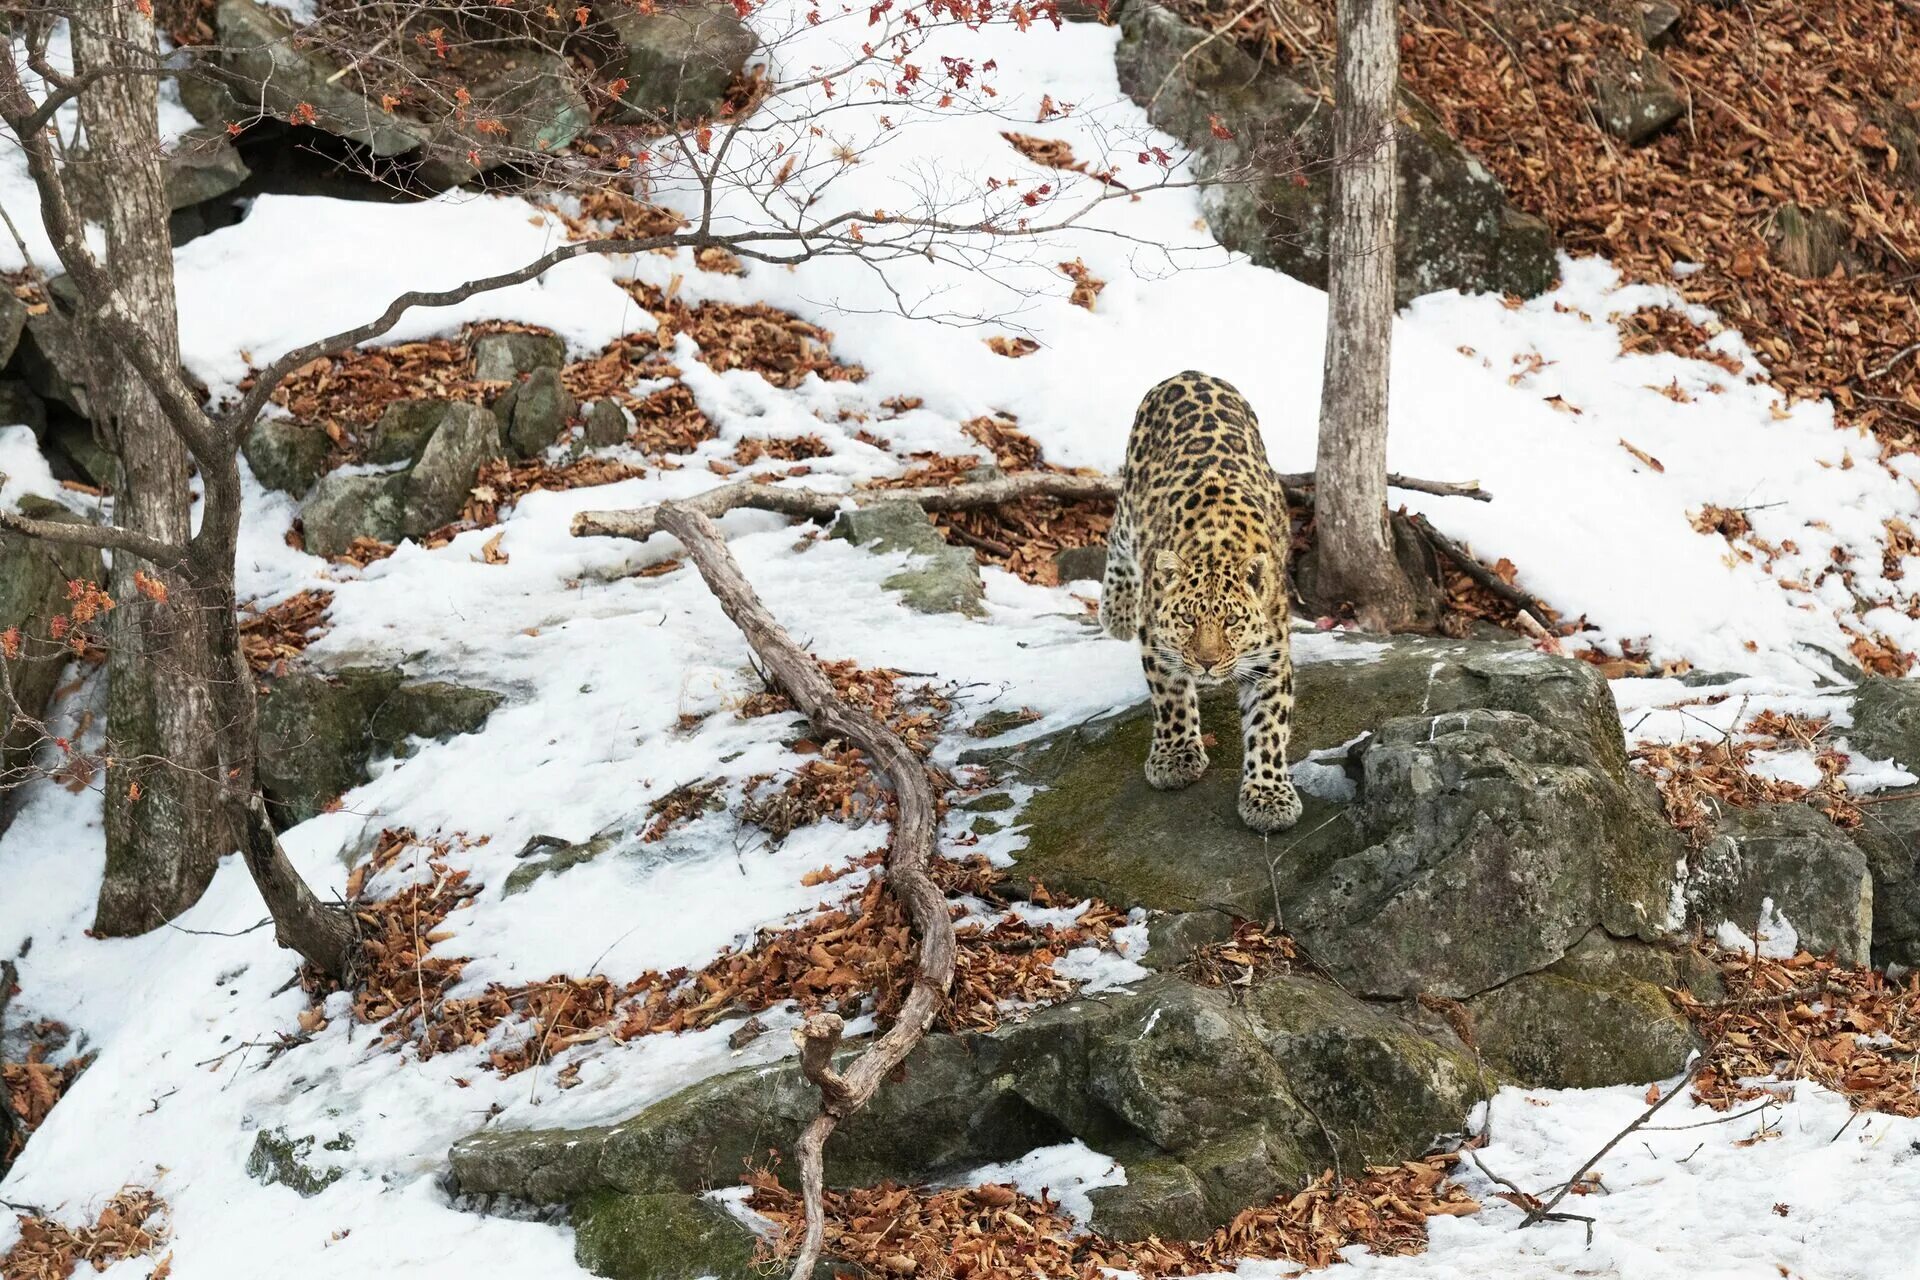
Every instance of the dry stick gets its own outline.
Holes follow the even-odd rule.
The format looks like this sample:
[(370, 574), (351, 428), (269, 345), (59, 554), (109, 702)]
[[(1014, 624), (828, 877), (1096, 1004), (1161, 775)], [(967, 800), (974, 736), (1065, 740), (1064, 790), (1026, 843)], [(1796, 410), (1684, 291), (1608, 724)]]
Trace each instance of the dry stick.
[[(912, 488), (864, 489), (839, 494), (738, 480), (676, 502), (678, 506), (711, 518), (742, 507), (819, 521), (830, 520), (847, 505), (861, 506), (890, 501), (914, 502), (930, 512), (969, 510), (1043, 496), (1070, 501), (1115, 499), (1121, 482), (1115, 477), (1057, 472), (1025, 472), (982, 481)], [(585, 511), (574, 516), (571, 527), (574, 536), (614, 536), (644, 540), (663, 528), (662, 506), (632, 509)], [(1389, 475), (1389, 487), (1488, 502), (1492, 496), (1475, 482), (1456, 484)], [(1279, 475), (1291, 501), (1301, 501), (1300, 492), (1313, 484), (1312, 473)]]
[(1711, 1056), (1712, 1045), (1696, 1057), (1677, 1084), (1644, 1110), (1638, 1117), (1610, 1139), (1581, 1165), (1551, 1198), (1537, 1208), (1528, 1210), (1527, 1216), (1517, 1229), (1522, 1229), (1549, 1218), (1555, 1208), (1581, 1179), (1589, 1171), (1619, 1143), (1638, 1130), (1671, 1100), (1686, 1091)]
[(1545, 606), (1534, 596), (1508, 583), (1450, 539), (1439, 533), (1423, 515), (1413, 514), (1408, 517), (1409, 521), (1433, 546), (1451, 559), (1473, 580), (1530, 617), (1548, 634), (1552, 634), (1553, 623)]
[(823, 1150), (839, 1122), (865, 1105), (926, 1034), (947, 999), (956, 964), (957, 943), (945, 896), (927, 872), (936, 841), (935, 793), (924, 764), (897, 734), (869, 713), (840, 699), (814, 658), (798, 646), (763, 606), (709, 517), (694, 502), (668, 502), (651, 513), (659, 528), (675, 536), (684, 546), (710, 590), (774, 679), (821, 733), (857, 744), (887, 778), (898, 800), (886, 868), (888, 891), (906, 907), (920, 943), (912, 987), (893, 1025), (838, 1073), (831, 1061), (844, 1028), (832, 1014), (809, 1017), (798, 1035), (803, 1072), (821, 1091), (821, 1110), (803, 1132), (798, 1146), (807, 1228), (792, 1274), (795, 1280), (809, 1280), (824, 1241)]

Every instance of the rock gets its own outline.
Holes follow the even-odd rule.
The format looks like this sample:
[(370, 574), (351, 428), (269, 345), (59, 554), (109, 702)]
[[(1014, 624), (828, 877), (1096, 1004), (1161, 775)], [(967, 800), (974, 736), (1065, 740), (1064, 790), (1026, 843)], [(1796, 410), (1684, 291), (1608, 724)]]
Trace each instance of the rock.
[(324, 431), (313, 425), (288, 419), (263, 418), (249, 431), (243, 446), (244, 455), (255, 476), (264, 486), (300, 497), (306, 494), (326, 471), (333, 443)]
[(595, 860), (619, 842), (619, 832), (614, 830), (600, 833), (587, 842), (571, 843), (558, 841), (546, 846), (546, 852), (537, 857), (529, 857), (526, 850), (521, 856), (525, 859), (507, 877), (502, 896), (514, 896), (526, 890), (542, 877), (563, 872)]
[(410, 464), (418, 460), (432, 436), (446, 418), (453, 401), (429, 400), (400, 400), (389, 403), (366, 435), (366, 460), (374, 465)]
[(1099, 581), (1103, 579), (1107, 557), (1106, 547), (1096, 546), (1062, 548), (1055, 556), (1055, 566), (1061, 583), (1086, 580)]
[(223, 127), (204, 126), (184, 133), (167, 152), (163, 161), (171, 209), (178, 210), (226, 195), (238, 188), (251, 174)]
[(1873, 940), (1874, 886), (1865, 855), (1824, 817), (1803, 804), (1727, 810), (1722, 816), (1716, 834), (1694, 859), (1684, 886), (1690, 915), (1710, 932), (1722, 921), (1730, 921), (1749, 935), (1768, 931), (1780, 942), (1778, 920), (1784, 919), (1797, 935), (1800, 947), (1817, 955), (1832, 951), (1844, 965), (1870, 964)]
[(970, 550), (950, 546), (928, 520), (927, 513), (915, 503), (893, 499), (841, 512), (829, 530), (829, 537), (844, 539), (883, 552), (908, 552), (916, 558), (912, 567), (883, 581), (882, 587), (903, 592), (903, 604), (922, 613), (958, 612), (973, 617), (984, 613), (984, 589), (977, 561)]
[[(1101, 1194), (1104, 1215), (1143, 1233), (1195, 1235), (1318, 1171), (1335, 1156), (1300, 1096), (1328, 1105), (1349, 1148), (1342, 1161), (1407, 1159), (1457, 1124), (1488, 1086), (1458, 1044), (1442, 1043), (1314, 978), (1259, 979), (1245, 1000), (1161, 975), (1131, 992), (1050, 1008), (989, 1034), (931, 1035), (913, 1052), (905, 1073), (845, 1124), (827, 1151), (826, 1178), (832, 1186), (927, 1180), (1074, 1136), (1140, 1170), (1137, 1187), (1166, 1187), (1166, 1196)], [(620, 1124), (580, 1130), (482, 1131), (456, 1144), (449, 1157), (460, 1193), (506, 1194), (540, 1203), (575, 1202), (602, 1192), (658, 1196), (730, 1183), (747, 1157), (790, 1144), (818, 1102), (790, 1059), (714, 1078), (668, 1097)], [(1357, 1071), (1371, 1072), (1367, 1086), (1345, 1103), (1338, 1095)]]
[(761, 1272), (753, 1265), (757, 1236), (721, 1206), (695, 1195), (677, 1193), (638, 1195), (601, 1192), (582, 1198), (574, 1207), (575, 1253), (577, 1264), (594, 1274), (617, 1280), (759, 1280)]
[[(1207, 189), (1202, 204), (1211, 231), (1226, 246), (1319, 287), (1327, 283), (1326, 236), (1333, 149), (1330, 112), (1310, 70), (1294, 78), (1148, 0), (1122, 0), (1114, 6), (1121, 37), (1115, 60), (1121, 88), (1148, 111), (1149, 120), (1194, 148), (1194, 177), (1203, 181), (1253, 166), (1255, 179), (1222, 181)], [(1400, 198), (1397, 286), (1399, 301), (1444, 288), (1535, 295), (1550, 286), (1558, 269), (1542, 223), (1515, 218), (1498, 181), (1454, 140), (1414, 96), (1403, 93), (1398, 157)], [(1231, 122), (1233, 137), (1221, 139), (1213, 130), (1214, 120)]]
[[(518, 157), (553, 153), (573, 142), (590, 123), (590, 110), (570, 65), (557, 54), (516, 49), (513, 60), (494, 75), (482, 77), (468, 87), (472, 103), (463, 111), (445, 118), (427, 135), (417, 176), (432, 187), (452, 187)], [(479, 132), (472, 122), (488, 118), (506, 124), (506, 135)]]
[(399, 670), (353, 669), (331, 674), (301, 669), (269, 680), (260, 703), (260, 775), (263, 789), (281, 826), (290, 826), (323, 812), (332, 800), (368, 779), (370, 761), (378, 751), (399, 752), (413, 738), (441, 738), (478, 731), (501, 699), (496, 693), (434, 681), (407, 683)]
[(1636, 7), (1639, 15), (1639, 31), (1646, 44), (1651, 48), (1660, 48), (1672, 39), (1685, 15), (1685, 11), (1680, 5), (1669, 0), (1640, 0)]
[(404, 534), (407, 476), (403, 473), (367, 474), (335, 470), (319, 479), (300, 509), (306, 550), (317, 556), (332, 557), (345, 553), (357, 536), (388, 543), (398, 542)]
[(24, 331), (28, 315), (26, 304), (13, 294), (11, 289), (0, 289), (0, 366), (4, 366), (10, 359)]
[[(88, 417), (88, 404), (85, 389), (89, 376), (87, 351), (78, 340), (66, 315), (59, 308), (50, 308), (37, 315), (28, 316), (10, 367), (41, 401), (64, 408), (83, 418)], [(49, 281), (49, 290), (58, 298), (73, 293), (62, 275)]]
[(1644, 50), (1635, 57), (1611, 53), (1601, 58), (1593, 71), (1591, 84), (1596, 117), (1609, 133), (1632, 146), (1646, 142), (1687, 113), (1687, 99), (1658, 55)]
[(1148, 927), (1148, 950), (1142, 962), (1146, 967), (1161, 971), (1173, 971), (1190, 962), (1201, 948), (1227, 941), (1233, 937), (1236, 922), (1232, 916), (1218, 911), (1196, 911), (1161, 915), (1154, 919)]
[(408, 537), (420, 537), (459, 518), (482, 464), (505, 456), (497, 419), (485, 408), (469, 404), (450, 404), (412, 469), (406, 474), (401, 531)]
[(119, 483), (119, 458), (102, 442), (89, 421), (69, 414), (58, 414), (50, 421), (47, 436), (49, 461), (64, 462), (74, 475), (83, 482), (111, 491)]
[(0, 379), (0, 426), (26, 425), (38, 436), (44, 436), (47, 429), (46, 405), (25, 382), (13, 379)]
[(574, 414), (576, 402), (562, 383), (559, 369), (544, 366), (532, 372), (515, 388), (507, 437), (514, 450), (522, 457), (536, 457), (554, 444)]
[(427, 135), (423, 125), (381, 109), (353, 88), (354, 78), (335, 78), (340, 65), (324, 53), (324, 44), (297, 40), (295, 24), (279, 9), (251, 0), (219, 0), (215, 17), (223, 69), (245, 88), (240, 94), (253, 109), (282, 120), (310, 114), (313, 127), (365, 146), (379, 159), (416, 150)]
[(1854, 688), (1850, 711), (1852, 725), (1844, 732), (1847, 745), (1853, 751), (1875, 759), (1890, 760), (1912, 772), (1920, 773), (1920, 685), (1889, 677), (1869, 676)]
[[(65, 647), (46, 637), (51, 619), (67, 610), (69, 580), (105, 581), (101, 554), (95, 550), (44, 542), (17, 534), (0, 532), (0, 632), (17, 626), (25, 636), (42, 638), (24, 643), (21, 657), (8, 661), (12, 700), (0, 700), (0, 778), (12, 776), (12, 771), (29, 764), (42, 735), (37, 723), (47, 710), (70, 656)], [(79, 523), (79, 517), (48, 500), (30, 498), (19, 501), (20, 514), (33, 518)], [(0, 831), (4, 831), (10, 819), (9, 789), (0, 788)]]
[(283, 1127), (270, 1130), (260, 1130), (244, 1166), (248, 1175), (264, 1185), (281, 1185), (293, 1190), (303, 1198), (315, 1197), (343, 1176), (344, 1171), (336, 1166), (319, 1167), (309, 1161), (316, 1140), (311, 1135), (293, 1139)]
[(1875, 804), (1863, 811), (1867, 815), (1862, 825), (1846, 833), (1867, 859), (1873, 882), (1873, 962), (1876, 966), (1901, 965), (1920, 968), (1920, 788), (1877, 795)]
[(564, 341), (554, 334), (519, 331), (504, 331), (484, 334), (473, 339), (474, 378), (484, 381), (511, 381), (542, 368), (564, 368), (566, 349)]
[(758, 45), (740, 19), (733, 5), (721, 0), (697, 0), (648, 12), (614, 2), (595, 6), (620, 51), (611, 75), (627, 81), (621, 123), (655, 123), (687, 120), (712, 115)]
[(1804, 279), (1825, 279), (1837, 269), (1854, 265), (1850, 252), (1851, 228), (1844, 215), (1825, 209), (1807, 209), (1788, 202), (1777, 209), (1767, 237), (1774, 261), (1785, 270)]
[(631, 415), (616, 401), (604, 399), (587, 404), (581, 412), (585, 424), (583, 443), (590, 448), (602, 448), (620, 445), (628, 440), (634, 425)]
[(1213, 1226), (1202, 1183), (1193, 1171), (1174, 1159), (1148, 1157), (1126, 1161), (1126, 1185), (1092, 1189), (1088, 1194), (1093, 1207), (1090, 1228), (1114, 1240), (1141, 1240), (1153, 1235), (1170, 1241), (1204, 1238)]

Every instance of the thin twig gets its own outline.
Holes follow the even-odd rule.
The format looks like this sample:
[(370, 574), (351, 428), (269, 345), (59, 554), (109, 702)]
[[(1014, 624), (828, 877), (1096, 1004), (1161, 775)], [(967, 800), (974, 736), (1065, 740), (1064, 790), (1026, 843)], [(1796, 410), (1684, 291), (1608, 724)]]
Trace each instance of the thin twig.
[(1408, 516), (1409, 521), (1417, 531), (1477, 583), (1530, 617), (1548, 634), (1552, 633), (1553, 622), (1545, 605), (1529, 593), (1508, 583), (1450, 539), (1439, 533), (1423, 515), (1415, 513)]
[(1584, 1175), (1622, 1141), (1638, 1130), (1673, 1099), (1685, 1092), (1706, 1064), (1710, 1053), (1703, 1052), (1696, 1056), (1679, 1081), (1644, 1110), (1639, 1116), (1611, 1138), (1581, 1165), (1551, 1198), (1535, 1209), (1530, 1209), (1518, 1229), (1522, 1229), (1549, 1218), (1552, 1212)]

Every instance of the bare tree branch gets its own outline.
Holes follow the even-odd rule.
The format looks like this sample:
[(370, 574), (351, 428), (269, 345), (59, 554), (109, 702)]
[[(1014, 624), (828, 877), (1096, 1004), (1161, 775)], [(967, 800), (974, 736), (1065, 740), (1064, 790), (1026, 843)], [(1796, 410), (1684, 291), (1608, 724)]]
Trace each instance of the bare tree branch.
[(926, 1034), (947, 998), (956, 965), (957, 943), (945, 896), (927, 872), (936, 844), (935, 792), (924, 764), (898, 736), (876, 717), (841, 700), (813, 657), (799, 647), (767, 611), (739, 569), (718, 530), (703, 512), (684, 503), (667, 503), (657, 511), (658, 526), (681, 540), (712, 593), (772, 676), (821, 732), (859, 745), (885, 775), (898, 798), (885, 876), (889, 890), (906, 908), (920, 943), (912, 987), (894, 1024), (840, 1072), (833, 1072), (829, 1062), (841, 1028), (823, 1020), (810, 1019), (803, 1033), (803, 1060), (822, 1092), (821, 1110), (800, 1137), (799, 1156), (807, 1219), (806, 1237), (793, 1262), (793, 1280), (810, 1280), (824, 1239), (823, 1148), (840, 1121), (865, 1105)]
[(159, 565), (173, 565), (186, 557), (186, 548), (148, 537), (123, 527), (94, 525), (85, 523), (34, 519), (0, 510), (0, 529), (51, 542), (102, 549), (128, 552)]

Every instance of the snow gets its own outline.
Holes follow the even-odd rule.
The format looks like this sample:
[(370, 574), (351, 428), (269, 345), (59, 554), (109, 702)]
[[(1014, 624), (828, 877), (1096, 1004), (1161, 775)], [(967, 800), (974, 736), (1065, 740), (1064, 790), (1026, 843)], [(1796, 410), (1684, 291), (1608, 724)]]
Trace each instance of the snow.
[(969, 1172), (959, 1186), (1009, 1185), (1029, 1196), (1037, 1198), (1044, 1192), (1050, 1195), (1068, 1217), (1084, 1228), (1094, 1211), (1087, 1193), (1098, 1188), (1127, 1185), (1126, 1173), (1119, 1163), (1087, 1147), (1082, 1141), (1076, 1141), (1037, 1149), (1012, 1161), (981, 1166)]
[[(1193, 365), (1230, 377), (1260, 408), (1276, 465), (1310, 466), (1325, 302), (1320, 292), (1224, 253), (1203, 231), (1197, 196), (1178, 190), (1099, 205), (1082, 227), (877, 274), (845, 258), (709, 276), (681, 256), (572, 260), (534, 281), (456, 306), (410, 313), (386, 340), (414, 340), (492, 319), (547, 325), (581, 354), (654, 322), (620, 286), (629, 276), (700, 299), (769, 301), (835, 330), (837, 355), (868, 367), (869, 380), (775, 389), (750, 372), (710, 370), (683, 334), (673, 355), (720, 436), (678, 469), (589, 490), (529, 495), (498, 527), (346, 572), (286, 547), (294, 503), (249, 484), (238, 575), (243, 597), (269, 603), (309, 586), (333, 590), (332, 629), (311, 653), (325, 664), (379, 663), (500, 691), (506, 701), (479, 733), (421, 747), (285, 838), (290, 857), (324, 896), (344, 891), (348, 863), (389, 826), (465, 838), (450, 857), (485, 888), (441, 947), (472, 959), (459, 990), (597, 970), (613, 979), (689, 965), (860, 887), (860, 875), (809, 889), (801, 877), (882, 845), (882, 826), (801, 828), (780, 845), (713, 814), (650, 846), (632, 838), (650, 802), (683, 782), (790, 770), (797, 716), (741, 721), (731, 711), (758, 688), (744, 644), (690, 568), (640, 578), (678, 548), (568, 535), (573, 514), (688, 495), (715, 483), (704, 464), (747, 436), (817, 434), (832, 448), (805, 483), (844, 487), (898, 468), (898, 459), (853, 437), (860, 416), (899, 450), (977, 451), (958, 425), (985, 412), (1012, 412), (1058, 464), (1114, 467), (1138, 396), (1156, 378)], [(310, 1042), (280, 1051), (305, 1004), (242, 867), (230, 857), (201, 902), (169, 928), (129, 941), (87, 937), (103, 857), (99, 797), (36, 784), (0, 844), (0, 873), (31, 890), (0, 896), (0, 955), (22, 955), (16, 1015), (66, 1020), (98, 1058), (27, 1148), (0, 1193), (76, 1219), (129, 1179), (153, 1184), (173, 1205), (175, 1274), (370, 1275), (578, 1274), (567, 1228), (459, 1212), (438, 1186), (448, 1144), (482, 1124), (564, 1126), (614, 1120), (694, 1080), (789, 1052), (790, 1009), (762, 1014), (768, 1033), (734, 1051), (730, 1027), (570, 1049), (535, 1071), (501, 1081), (476, 1047), (431, 1059), (383, 1050), (340, 1009)], [(1891, 594), (1876, 540), (1885, 518), (1920, 519), (1920, 490), (1835, 426), (1827, 404), (1781, 404), (1733, 332), (1716, 340), (1743, 373), (1667, 355), (1621, 355), (1614, 318), (1654, 303), (1687, 309), (1669, 289), (1622, 285), (1604, 261), (1563, 259), (1561, 288), (1526, 304), (1439, 294), (1409, 306), (1396, 329), (1391, 466), (1407, 474), (1482, 481), (1494, 502), (1395, 494), (1489, 558), (1511, 557), (1523, 586), (1595, 626), (1589, 642), (1721, 674), (1710, 691), (1667, 677), (1615, 682), (1623, 723), (1637, 743), (1721, 736), (1767, 708), (1846, 721), (1836, 693), (1854, 615), (1838, 584), (1784, 590), (1841, 549), (1866, 593)], [(1647, 1134), (1602, 1162), (1610, 1194), (1578, 1201), (1596, 1220), (1593, 1250), (1573, 1224), (1513, 1231), (1518, 1212), (1489, 1197), (1482, 1216), (1433, 1221), (1433, 1250), (1417, 1259), (1354, 1258), (1355, 1272), (1447, 1280), (1484, 1275), (1752, 1280), (1781, 1266), (1818, 1280), (1891, 1280), (1907, 1263), (1875, 1243), (1920, 1195), (1916, 1122), (1868, 1116), (1839, 1138), (1845, 1102), (1803, 1084), (1758, 1145), (1736, 1147), (1752, 1124)], [(275, 355), (368, 318), (395, 294), (517, 268), (563, 241), (557, 218), (520, 198), (452, 194), (407, 206), (268, 194), (239, 222), (178, 250), (183, 360), (219, 397)], [(1045, 734), (1135, 702), (1142, 692), (1135, 654), (1097, 631), (1071, 588), (1042, 589), (990, 569), (982, 621), (909, 613), (883, 585), (903, 559), (800, 538), (784, 519), (743, 511), (721, 524), (771, 612), (821, 655), (908, 670), (958, 701), (957, 726), (996, 706), (1039, 711), (1022, 736)], [(835, 183), (848, 208), (905, 208), (931, 154), (952, 182), (1008, 173), (1087, 194), (1088, 183), (1029, 165), (999, 138), (1007, 119), (1031, 120), (1041, 92), (1080, 108), (1031, 130), (1133, 171), (1137, 138), (1180, 152), (1118, 94), (1112, 28), (940, 33), (936, 49), (999, 64), (1000, 114), (918, 119)], [(1506, 1090), (1490, 1106), (1489, 1166), (1531, 1188), (1561, 1179), (1642, 1107), (1637, 1090), (1523, 1094)], [(350, 1134), (341, 1180), (310, 1200), (248, 1178), (244, 1156), (262, 1126), (327, 1140)], [(1084, 1217), (1087, 1190), (1125, 1176), (1104, 1156), (1072, 1143), (973, 1175), (1051, 1191)], [(600, 858), (506, 897), (505, 881), (530, 836), (580, 839), (624, 832)], [(1758, 536), (1798, 545), (1766, 572), (1688, 522), (1707, 503), (1747, 508)], [(798, 30), (775, 72), (826, 64), (857, 29), (799, 22), (805, 6), (774, 0), (755, 21)], [(0, 427), (0, 506), (59, 490), (24, 427)], [(1120, 953), (1077, 951), (1062, 967), (1097, 990), (1138, 980), (1144, 924), (1131, 923)], [(1092, 313), (1068, 304), (1056, 263), (1078, 257), (1109, 285)], [(1367, 661), (1378, 647), (1301, 628), (1299, 661)], [(1854, 759), (1845, 778), (1858, 791), (1915, 782), (1907, 763)], [(63, 732), (97, 737), (98, 679), (62, 704)], [(0, 205), (32, 209), (16, 147), (0, 147)], [(1777, 948), (1792, 928), (1774, 912), (1725, 936)], [(1920, 622), (1880, 609), (1865, 620), (1909, 649), (1920, 648)], [(981, 336), (1018, 330), (1042, 345), (1021, 361), (990, 354)], [(881, 107), (853, 105), (835, 116), (846, 137), (873, 136)], [(1337, 769), (1303, 761), (1301, 785), (1332, 788)], [(1001, 831), (974, 848), (1001, 859), (1020, 837)], [(1782, 754), (1764, 767), (1803, 779), (1810, 761)], [(903, 318), (893, 290), (912, 308), (987, 327)], [(718, 216), (737, 229), (757, 213), (724, 201)], [(497, 532), (507, 563), (486, 564), (478, 551)], [(966, 743), (951, 734), (934, 757), (951, 766)], [(891, 396), (921, 397), (922, 408), (889, 416)], [(816, 89), (777, 106), (804, 118)], [(1670, 1123), (1712, 1119), (1676, 1104)], [(383, 884), (421, 874), (405, 859)]]

